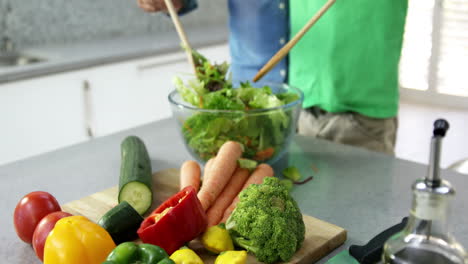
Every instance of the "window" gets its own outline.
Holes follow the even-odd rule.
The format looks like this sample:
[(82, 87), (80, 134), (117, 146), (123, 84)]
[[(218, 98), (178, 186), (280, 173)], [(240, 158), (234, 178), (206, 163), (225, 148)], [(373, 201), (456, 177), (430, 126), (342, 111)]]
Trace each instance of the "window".
[(408, 12), (400, 67), (400, 84), (402, 97), (417, 99), (432, 103), (446, 104), (468, 107), (468, 0), (409, 0)]

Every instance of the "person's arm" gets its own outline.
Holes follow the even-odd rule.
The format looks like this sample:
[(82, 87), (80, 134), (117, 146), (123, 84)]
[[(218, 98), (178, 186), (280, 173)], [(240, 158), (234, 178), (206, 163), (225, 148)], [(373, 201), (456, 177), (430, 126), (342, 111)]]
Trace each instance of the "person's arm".
[[(167, 12), (167, 8), (164, 2), (164, 0), (137, 0), (139, 7), (148, 12), (158, 12), (162, 11)], [(197, 8), (198, 5), (197, 0), (172, 0), (173, 2), (174, 7), (177, 11), (179, 15), (182, 15), (187, 13)]]

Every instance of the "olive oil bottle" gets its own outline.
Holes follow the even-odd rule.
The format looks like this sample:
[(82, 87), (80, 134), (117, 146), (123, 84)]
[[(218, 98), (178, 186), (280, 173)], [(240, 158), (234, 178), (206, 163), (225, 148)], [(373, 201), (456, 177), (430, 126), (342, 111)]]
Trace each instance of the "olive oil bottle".
[(459, 264), (468, 263), (467, 255), (464, 249), (449, 232), (449, 227), (448, 223), (450, 212), (450, 205), (451, 201), (455, 195), (455, 189), (445, 180), (441, 179), (439, 166), (441, 143), (449, 127), (448, 121), (441, 119), (435, 121), (431, 146), (429, 169), (426, 178), (419, 179), (412, 185), (413, 199), (412, 206), (408, 222), (404, 229), (387, 240), (384, 246), (382, 258), (382, 263), (393, 264)]

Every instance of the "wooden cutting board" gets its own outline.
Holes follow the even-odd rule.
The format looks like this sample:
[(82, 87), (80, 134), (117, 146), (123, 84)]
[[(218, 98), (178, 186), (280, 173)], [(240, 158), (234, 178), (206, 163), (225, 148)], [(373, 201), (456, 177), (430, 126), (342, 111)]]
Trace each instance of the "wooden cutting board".
[[(345, 242), (347, 234), (346, 230), (340, 227), (307, 215), (303, 215), (304, 222), (306, 227), (305, 239), (302, 247), (288, 263), (314, 263)], [(116, 186), (63, 205), (61, 209), (74, 215), (83, 215), (96, 223), (108, 210), (117, 205), (117, 197), (118, 187)], [(153, 199), (153, 207), (149, 212), (153, 211), (156, 207), (179, 190), (179, 171), (176, 169), (168, 169), (157, 172), (153, 176), (153, 186), (154, 192)], [(210, 264), (214, 263), (215, 257), (206, 253), (199, 242), (195, 240), (190, 245), (202, 258), (206, 264)], [(249, 254), (247, 264), (255, 264), (261, 262), (256, 261), (255, 257)]]

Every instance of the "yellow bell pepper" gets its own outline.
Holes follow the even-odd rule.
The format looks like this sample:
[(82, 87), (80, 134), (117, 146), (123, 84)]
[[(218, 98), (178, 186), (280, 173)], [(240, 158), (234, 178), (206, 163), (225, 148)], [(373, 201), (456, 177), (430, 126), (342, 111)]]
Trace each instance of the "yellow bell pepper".
[(228, 231), (225, 229), (224, 224), (219, 224), (221, 225), (212, 226), (208, 228), (202, 236), (201, 241), (203, 245), (207, 250), (216, 254), (226, 251), (234, 250), (233, 243)]
[(188, 248), (181, 248), (173, 253), (170, 257), (176, 264), (204, 264), (204, 263), (200, 257), (192, 250)]
[(48, 236), (45, 243), (44, 254), (44, 264), (99, 264), (105, 261), (108, 255), (116, 246), (111, 237), (105, 229), (82, 216), (71, 216), (60, 219)]
[(226, 251), (222, 253), (216, 258), (215, 263), (216, 264), (245, 264), (247, 259), (247, 252), (243, 250), (241, 251)]

